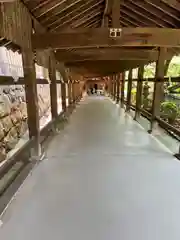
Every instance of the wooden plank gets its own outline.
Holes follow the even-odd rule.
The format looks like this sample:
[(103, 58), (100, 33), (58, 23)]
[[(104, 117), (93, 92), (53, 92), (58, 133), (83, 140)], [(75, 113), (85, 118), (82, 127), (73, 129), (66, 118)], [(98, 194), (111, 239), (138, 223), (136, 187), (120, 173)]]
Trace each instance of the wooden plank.
[(53, 55), (52, 53), (49, 59), (49, 70), (50, 86), (50, 91), (51, 107), (51, 111), (52, 119), (55, 119), (58, 115), (57, 97), (57, 90), (56, 73), (56, 65), (55, 60)]
[(162, 80), (160, 81), (155, 81), (154, 86), (153, 98), (152, 109), (152, 114), (150, 128), (149, 133), (151, 133), (153, 129), (156, 117), (159, 117), (160, 115), (160, 107), (164, 97), (164, 90), (163, 92), (164, 84), (163, 79), (164, 79), (165, 61), (165, 57), (167, 49), (165, 48), (159, 48), (159, 57), (157, 62), (156, 65), (155, 80), (160, 79)]
[(64, 49), (75, 48), (80, 49), (92, 47), (92, 48), (117, 46), (122, 47), (130, 47), (134, 46), (139, 47), (155, 47), (159, 46), (166, 47), (180, 47), (180, 29), (156, 28), (142, 28), (136, 27), (138, 28), (122, 28), (122, 33), (120, 38), (113, 39), (110, 35), (109, 29), (103, 28), (85, 29), (73, 30), (68, 32), (54, 33), (48, 33), (39, 35), (35, 33), (32, 37), (33, 43), (33, 47), (36, 49), (46, 49), (50, 48), (59, 49)]
[(127, 97), (127, 101), (126, 110), (127, 112), (130, 111), (131, 105), (131, 98), (132, 84), (132, 69), (129, 70), (128, 78), (128, 82)]
[(143, 78), (144, 70), (144, 66), (142, 66), (138, 68), (138, 79), (137, 84), (136, 99), (136, 106), (134, 120), (138, 120), (137, 119), (140, 115), (140, 111), (142, 103), (142, 96), (143, 84), (143, 80), (142, 82)]

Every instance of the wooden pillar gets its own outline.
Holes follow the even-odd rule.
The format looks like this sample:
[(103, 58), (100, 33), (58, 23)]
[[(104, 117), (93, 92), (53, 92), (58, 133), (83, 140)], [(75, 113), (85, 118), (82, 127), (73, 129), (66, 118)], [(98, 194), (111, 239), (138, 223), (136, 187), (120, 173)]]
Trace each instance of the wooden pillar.
[(111, 96), (113, 99), (114, 89), (114, 80), (112, 75), (111, 77)]
[(113, 0), (112, 7), (112, 27), (115, 28), (119, 28), (120, 26), (120, 0)]
[(124, 72), (122, 73), (121, 74), (121, 107), (124, 107), (124, 95), (125, 81), (125, 72)]
[(119, 103), (120, 98), (119, 93), (120, 95), (120, 74), (117, 74), (117, 81), (116, 79), (117, 83), (117, 87), (116, 98), (116, 102)]
[(62, 105), (62, 110), (65, 111), (66, 111), (66, 85), (63, 81), (63, 83), (61, 83), (61, 91)]
[(29, 49), (22, 49), (22, 55), (23, 67), (24, 75), (25, 89), (27, 108), (27, 113), (28, 117), (27, 122), (28, 120), (29, 138), (31, 139), (35, 139), (33, 156), (31, 157), (37, 157), (41, 155), (40, 140), (40, 136), (39, 117), (39, 113), (38, 98), (37, 93), (36, 74), (34, 60), (34, 55), (31, 47), (30, 45)]
[(56, 79), (56, 75), (55, 60), (53, 56), (51, 54), (51, 57), (49, 59), (49, 70), (50, 86), (50, 91), (51, 107), (51, 111), (52, 119), (54, 119), (58, 116), (57, 103), (57, 88)]
[(72, 84), (69, 80), (68, 87), (68, 96), (69, 106), (72, 102)]
[(142, 66), (138, 68), (138, 80), (137, 84), (136, 99), (136, 106), (134, 120), (138, 119), (136, 118), (139, 117), (140, 113), (140, 110), (142, 102), (142, 98), (143, 82), (144, 66)]
[(75, 82), (73, 80), (72, 85), (72, 100), (74, 104), (75, 102)]
[(116, 75), (114, 75), (113, 78), (114, 85), (113, 88), (114, 88), (113, 91), (113, 100), (115, 101), (116, 100), (116, 96), (117, 82)]
[(150, 125), (150, 130), (147, 132), (151, 133), (152, 132), (156, 117), (160, 116), (160, 107), (162, 102), (164, 98), (164, 89), (163, 91), (164, 85), (164, 78), (165, 66), (165, 62), (166, 48), (159, 48), (159, 53), (158, 60), (156, 63), (155, 81), (154, 84), (153, 100), (152, 107), (152, 115)]
[(126, 111), (130, 111), (131, 103), (131, 98), (132, 84), (132, 69), (129, 70), (128, 79), (128, 83), (127, 96), (127, 100)]

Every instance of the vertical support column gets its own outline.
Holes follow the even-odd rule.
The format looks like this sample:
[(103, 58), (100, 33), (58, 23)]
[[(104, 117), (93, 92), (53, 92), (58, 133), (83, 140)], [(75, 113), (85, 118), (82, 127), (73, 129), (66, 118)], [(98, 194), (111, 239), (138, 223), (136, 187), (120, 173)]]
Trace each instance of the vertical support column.
[(131, 98), (132, 84), (132, 69), (129, 70), (128, 78), (128, 82), (127, 97), (127, 101), (126, 110), (127, 112), (130, 111), (131, 103)]
[(61, 83), (61, 91), (62, 105), (62, 109), (65, 113), (66, 109), (66, 85), (63, 81), (63, 83)]
[(113, 94), (113, 99), (115, 102), (116, 98), (116, 94), (117, 82), (116, 75), (114, 75), (113, 78), (114, 85)]
[(158, 60), (156, 63), (155, 81), (154, 86), (153, 100), (152, 107), (152, 115), (150, 123), (150, 130), (147, 132), (151, 133), (153, 129), (156, 117), (160, 116), (160, 106), (163, 100), (164, 96), (164, 90), (163, 92), (164, 85), (165, 59), (166, 52), (166, 48), (159, 48), (159, 53)]
[(69, 81), (68, 86), (68, 97), (69, 105), (71, 105), (72, 101), (72, 85), (71, 81)]
[(57, 103), (57, 88), (56, 79), (56, 75), (55, 60), (53, 56), (51, 54), (51, 57), (49, 59), (49, 70), (50, 86), (50, 91), (51, 107), (51, 111), (52, 119), (54, 119), (58, 116)]
[(112, 75), (111, 77), (111, 96), (113, 99), (114, 86), (114, 80)]
[(125, 81), (125, 72), (121, 73), (121, 106), (123, 109), (124, 105), (124, 95)]
[(112, 9), (112, 27), (115, 28), (119, 28), (120, 26), (120, 0), (113, 0)]
[(75, 82), (73, 80), (72, 85), (72, 100), (74, 104), (75, 102)]
[(141, 116), (140, 115), (140, 110), (142, 102), (142, 98), (143, 82), (144, 66), (142, 66), (138, 68), (138, 80), (137, 84), (136, 99), (136, 106), (134, 120), (137, 120), (137, 117)]
[(116, 79), (117, 83), (117, 89), (116, 98), (116, 102), (119, 103), (120, 98), (119, 93), (120, 95), (120, 74), (117, 74), (117, 81)]
[(40, 157), (41, 153), (40, 140), (40, 136), (39, 117), (39, 113), (38, 98), (37, 93), (36, 74), (34, 60), (33, 52), (31, 46), (31, 44), (28, 49), (22, 49), (22, 55), (23, 67), (24, 75), (25, 89), (27, 108), (28, 120), (29, 138), (35, 140), (33, 152), (31, 154), (33, 155), (30, 157), (36, 158)]

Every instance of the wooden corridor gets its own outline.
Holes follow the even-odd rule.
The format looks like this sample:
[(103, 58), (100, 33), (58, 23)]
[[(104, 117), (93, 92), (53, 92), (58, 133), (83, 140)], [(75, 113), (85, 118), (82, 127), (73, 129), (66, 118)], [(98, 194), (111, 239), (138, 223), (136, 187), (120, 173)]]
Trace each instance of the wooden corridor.
[(147, 240), (151, 239), (158, 240), (180, 240), (180, 234), (179, 222), (180, 218), (180, 190), (179, 186), (180, 178), (180, 163), (150, 135), (144, 130), (127, 114), (113, 103), (108, 97), (89, 97), (82, 100), (76, 110), (72, 115), (69, 123), (65, 129), (53, 139), (47, 151), (47, 157), (33, 171), (26, 180), (4, 213), (1, 217), (2, 225), (0, 229), (0, 240), (47, 240), (52, 239), (73, 240), (110, 240)]

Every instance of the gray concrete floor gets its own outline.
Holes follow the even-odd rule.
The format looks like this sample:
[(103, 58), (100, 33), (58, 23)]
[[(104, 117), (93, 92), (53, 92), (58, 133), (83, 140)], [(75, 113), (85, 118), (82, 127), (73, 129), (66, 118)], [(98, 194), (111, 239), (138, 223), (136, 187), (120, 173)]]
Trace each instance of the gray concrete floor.
[(71, 117), (70, 122), (62, 133), (55, 137), (51, 143), (47, 152), (47, 158), (36, 167), (20, 189), (2, 217), (2, 225), (0, 229), (0, 240), (47, 240), (51, 239), (70, 240), (168, 240), (180, 240), (180, 163), (160, 144), (127, 115), (108, 99), (101, 97), (94, 98), (88, 98), (79, 105)]

